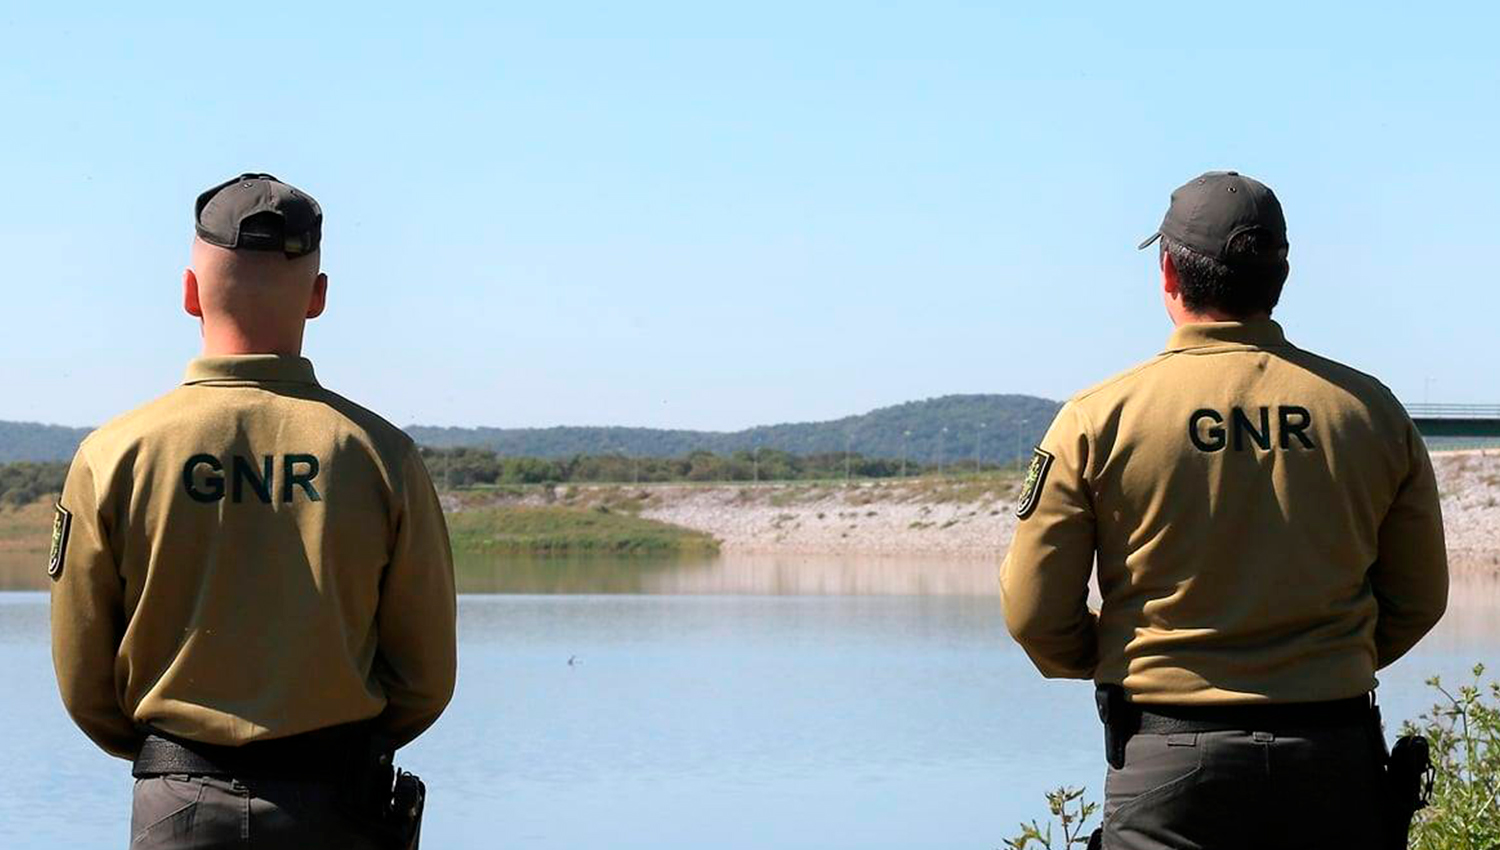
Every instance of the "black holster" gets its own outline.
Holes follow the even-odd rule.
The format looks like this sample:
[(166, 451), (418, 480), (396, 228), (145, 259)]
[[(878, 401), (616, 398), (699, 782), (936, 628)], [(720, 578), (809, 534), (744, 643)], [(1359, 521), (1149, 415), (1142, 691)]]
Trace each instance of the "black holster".
[(349, 766), (341, 802), (347, 816), (384, 848), (391, 850), (418, 850), (421, 821), (425, 806), (426, 787), (416, 775), (396, 768), (394, 764), (394, 748), (389, 741), (378, 735), (371, 737)]
[[(1430, 800), (1435, 771), (1431, 762), (1429, 743), (1425, 737), (1418, 735), (1409, 735), (1399, 738), (1391, 748), (1383, 766), (1380, 788), (1380, 815), (1383, 827), (1383, 850), (1405, 850), (1408, 846), (1411, 823), (1417, 811), (1427, 806)], [(1384, 755), (1384, 734), (1378, 706), (1372, 706), (1372, 723), (1380, 744), (1380, 750)]]
[(1138, 720), (1135, 707), (1127, 700), (1123, 686), (1111, 684), (1096, 685), (1096, 706), (1104, 729), (1106, 758), (1110, 766), (1118, 770), (1124, 767), (1126, 745), (1137, 728)]
[[(1130, 736), (1134, 734), (1138, 721), (1134, 713), (1135, 709), (1126, 698), (1124, 689), (1121, 685), (1103, 684), (1095, 686), (1096, 707), (1103, 726), (1106, 757), (1110, 766), (1117, 770), (1125, 766), (1125, 748)], [(1100, 826), (1093, 831), (1088, 840), (1085, 850), (1102, 850), (1104, 828)]]

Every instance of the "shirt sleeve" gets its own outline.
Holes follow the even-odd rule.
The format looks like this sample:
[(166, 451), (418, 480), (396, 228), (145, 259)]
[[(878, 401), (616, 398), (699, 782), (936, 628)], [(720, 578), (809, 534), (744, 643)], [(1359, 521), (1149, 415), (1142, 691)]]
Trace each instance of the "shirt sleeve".
[(1407, 474), (1378, 530), (1378, 558), (1367, 575), (1379, 607), (1375, 634), (1377, 669), (1385, 667), (1403, 655), (1439, 621), (1447, 605), (1449, 578), (1440, 503), (1434, 471), (1423, 440), (1413, 424), (1408, 422), (1406, 440), (1409, 461)]
[(456, 676), (456, 595), (450, 542), (441, 506), (419, 452), (413, 447), (406, 452), (401, 473), (402, 487), (393, 551), (382, 582), (377, 617), (378, 648), (375, 672), (386, 693), (387, 705), (378, 723), (399, 747), (415, 738), (433, 723), (451, 700)]
[(1070, 403), (1059, 412), (1036, 454), (1017, 508), (1020, 519), (1001, 571), (1002, 610), (1010, 632), (1045, 677), (1091, 679), (1098, 662), (1097, 615), (1087, 607), (1088, 584), (1094, 561), (1096, 523), (1086, 473), (1090, 457), (1090, 435), (1078, 410)]
[(123, 583), (108, 538), (110, 525), (98, 495), (95, 477), (83, 447), (79, 449), (70, 467), (59, 503), (52, 544), (51, 630), (53, 661), (62, 702), (77, 725), (102, 749), (121, 758), (134, 758), (143, 737), (123, 707), (122, 678), (116, 675), (118, 652), (126, 624), (123, 596)]

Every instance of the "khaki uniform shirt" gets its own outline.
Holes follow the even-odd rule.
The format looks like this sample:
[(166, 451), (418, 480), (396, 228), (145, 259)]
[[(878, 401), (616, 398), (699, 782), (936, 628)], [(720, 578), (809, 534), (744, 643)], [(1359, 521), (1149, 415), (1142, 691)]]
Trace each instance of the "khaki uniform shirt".
[(96, 430), (82, 443), (71, 466), (59, 505), (51, 564), (53, 657), (63, 702), (79, 726), (106, 751), (127, 758), (138, 750), (144, 726), (207, 744), (238, 745), (370, 718), (403, 744), (434, 722), (451, 697), (456, 671), (455, 586), (444, 517), (420, 455), (404, 432), (319, 385), (307, 359), (252, 355), (195, 359), (182, 387)]
[[(1446, 605), (1448, 576), (1437, 488), (1424, 443), (1402, 406), (1382, 384), (1366, 375), (1292, 346), (1274, 321), (1186, 324), (1173, 333), (1165, 353), (1067, 402), (1036, 452), (1017, 510), (1021, 518), (1002, 571), (1002, 602), (1009, 629), (1044, 675), (1122, 684), (1133, 701), (1162, 704), (1301, 702), (1349, 698), (1372, 690), (1375, 672), (1404, 654), (1437, 622)], [(1095, 566), (1103, 604), (1097, 614), (1087, 607), (1089, 577)]]

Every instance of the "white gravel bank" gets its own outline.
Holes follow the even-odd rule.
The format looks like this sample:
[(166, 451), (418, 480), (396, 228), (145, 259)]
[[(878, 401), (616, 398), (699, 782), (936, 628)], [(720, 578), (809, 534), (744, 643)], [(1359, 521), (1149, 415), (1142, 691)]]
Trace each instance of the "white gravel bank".
[[(649, 488), (652, 498), (640, 515), (711, 533), (720, 540), (725, 551), (749, 553), (903, 555), (994, 557), (1004, 552), (1013, 530), (1013, 485), (1001, 481), (988, 488), (977, 483), (881, 482), (848, 486), (799, 484), (698, 486), (655, 485)], [(1456, 572), (1500, 574), (1500, 450), (1435, 453), (1451, 562)]]

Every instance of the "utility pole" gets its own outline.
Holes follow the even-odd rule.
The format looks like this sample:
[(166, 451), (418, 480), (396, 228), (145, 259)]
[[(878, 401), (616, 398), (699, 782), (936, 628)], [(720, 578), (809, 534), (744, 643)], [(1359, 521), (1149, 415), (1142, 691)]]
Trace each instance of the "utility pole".
[(907, 474), (907, 459), (909, 438), (912, 432), (908, 429), (903, 431), (903, 438), (901, 460), (901, 477), (905, 478)]
[(938, 472), (940, 476), (943, 475), (945, 436), (949, 429), (945, 426), (940, 429), (938, 459)]
[(760, 445), (755, 445), (752, 455), (753, 471), (753, 481), (758, 484), (758, 457), (760, 449)]
[(983, 432), (987, 424), (981, 421), (978, 425), (978, 429), (976, 437), (975, 462), (975, 472), (977, 476), (980, 472), (981, 467), (982, 445), (982, 438)]

